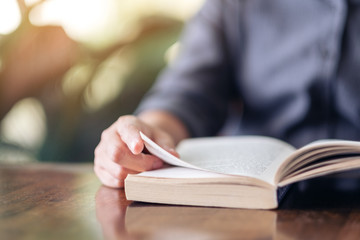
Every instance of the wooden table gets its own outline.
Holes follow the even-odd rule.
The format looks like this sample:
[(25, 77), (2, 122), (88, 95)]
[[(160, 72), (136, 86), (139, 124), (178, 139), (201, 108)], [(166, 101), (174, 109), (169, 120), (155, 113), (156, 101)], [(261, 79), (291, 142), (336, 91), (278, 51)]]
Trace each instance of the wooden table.
[(132, 203), (126, 200), (123, 190), (114, 190), (102, 186), (93, 173), (91, 164), (83, 165), (37, 164), (33, 165), (0, 165), (0, 239), (104, 239), (179, 239), (185, 240), (220, 239), (360, 239), (360, 184), (358, 178), (343, 179), (339, 178), (326, 178), (310, 180), (294, 186), (282, 203), (279, 209), (271, 211), (160, 205), (140, 203)]

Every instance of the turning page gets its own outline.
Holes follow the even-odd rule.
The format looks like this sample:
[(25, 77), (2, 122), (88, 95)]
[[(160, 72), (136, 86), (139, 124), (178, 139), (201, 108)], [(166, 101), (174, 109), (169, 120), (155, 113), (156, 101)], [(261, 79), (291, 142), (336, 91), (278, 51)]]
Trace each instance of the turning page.
[(295, 151), (293, 147), (281, 141), (269, 137), (251, 136), (221, 137), (197, 138), (183, 140), (176, 149), (180, 155), (181, 160), (172, 155), (160, 147), (143, 134), (141, 134), (146, 146), (151, 153), (159, 157), (169, 164), (179, 166), (211, 171), (219, 173), (235, 175), (247, 176), (256, 178), (275, 184), (274, 176), (277, 169), (288, 155)]

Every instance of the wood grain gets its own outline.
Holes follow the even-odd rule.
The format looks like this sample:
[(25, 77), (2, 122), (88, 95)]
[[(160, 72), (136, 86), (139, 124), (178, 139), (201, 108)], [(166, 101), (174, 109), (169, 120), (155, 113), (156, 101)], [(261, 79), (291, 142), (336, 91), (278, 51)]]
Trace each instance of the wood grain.
[(294, 185), (278, 209), (273, 211), (263, 210), (253, 210), (162, 205), (139, 203), (133, 203), (126, 200), (123, 190), (111, 189), (101, 185), (92, 171), (92, 165), (32, 164), (34, 165), (0, 165), (0, 239), (187, 239), (322, 239), (358, 239), (360, 235), (360, 190), (358, 177), (341, 177), (321, 178), (310, 180)]

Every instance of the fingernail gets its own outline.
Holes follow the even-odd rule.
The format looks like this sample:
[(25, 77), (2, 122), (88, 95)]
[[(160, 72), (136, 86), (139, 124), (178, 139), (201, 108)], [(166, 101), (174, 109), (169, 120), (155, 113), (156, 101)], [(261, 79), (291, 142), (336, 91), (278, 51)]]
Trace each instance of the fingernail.
[(162, 167), (163, 165), (163, 161), (155, 161), (152, 166), (153, 169), (157, 169)]
[(133, 141), (132, 143), (131, 141), (131, 151), (133, 154), (137, 154), (141, 152), (141, 149), (139, 152), (139, 149), (136, 149), (137, 147), (138, 142), (137, 141)]
[(131, 147), (131, 149), (130, 149), (133, 154), (134, 154), (137, 152), (135, 151), (137, 142), (136, 141), (132, 141), (130, 145)]

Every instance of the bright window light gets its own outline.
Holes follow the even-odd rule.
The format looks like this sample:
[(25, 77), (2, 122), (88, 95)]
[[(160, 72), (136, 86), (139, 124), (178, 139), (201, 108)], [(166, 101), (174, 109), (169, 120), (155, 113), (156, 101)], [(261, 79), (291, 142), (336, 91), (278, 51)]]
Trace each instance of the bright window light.
[(19, 25), (21, 21), (21, 14), (16, 0), (1, 0), (0, 3), (0, 34), (8, 34), (14, 31)]
[(110, 0), (49, 0), (34, 8), (30, 15), (30, 21), (36, 25), (46, 25), (50, 24), (55, 25), (59, 25), (63, 27), (69, 36), (76, 40), (84, 42), (91, 41), (102, 41), (104, 36), (109, 29), (109, 26), (114, 16), (116, 7), (116, 1)]

